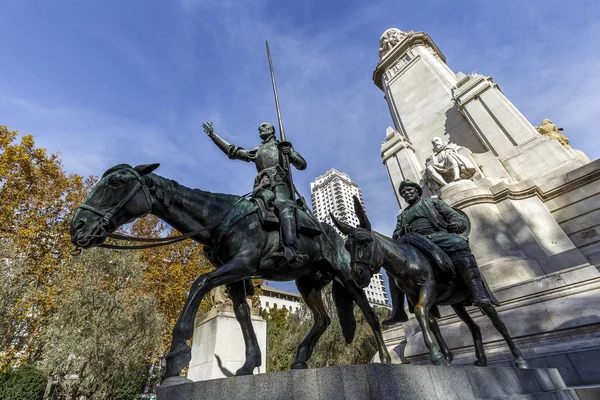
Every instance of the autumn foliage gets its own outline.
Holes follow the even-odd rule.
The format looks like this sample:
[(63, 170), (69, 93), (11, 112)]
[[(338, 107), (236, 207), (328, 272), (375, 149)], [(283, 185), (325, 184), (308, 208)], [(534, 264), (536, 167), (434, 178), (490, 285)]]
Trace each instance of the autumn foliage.
[(18, 256), (24, 263), (23, 277), (28, 287), (18, 299), (13, 308), (14, 314), (9, 316), (11, 325), (5, 327), (2, 352), (0, 352), (0, 369), (4, 369), (13, 362), (35, 361), (40, 358), (44, 332), (54, 309), (57, 296), (55, 276), (57, 269), (69, 256), (68, 224), (71, 213), (83, 199), (91, 181), (85, 182), (81, 176), (64, 172), (57, 154), (48, 154), (45, 149), (36, 148), (32, 135), (21, 136), (21, 142), (17, 142), (18, 131), (10, 131), (5, 125), (0, 127), (0, 240), (18, 251)]
[[(69, 299), (75, 299), (90, 288), (84, 286), (83, 274), (89, 275), (90, 268), (103, 268), (107, 261), (101, 257), (86, 257), (86, 264), (70, 256), (69, 223), (74, 210), (82, 202), (97, 179), (66, 173), (58, 155), (36, 147), (32, 135), (21, 135), (5, 126), (0, 126), (0, 257), (4, 282), (0, 286), (0, 317), (3, 321), (0, 327), (0, 373), (12, 366), (40, 361), (46, 358), (44, 352), (49, 341), (57, 347), (57, 338), (47, 327), (56, 327), (57, 319), (77, 321), (84, 320), (72, 315), (65, 316), (66, 308), (72, 313), (78, 310)], [(133, 259), (139, 267), (134, 286), (124, 284), (118, 274), (97, 277), (103, 284), (89, 292), (115, 293), (114, 297), (128, 304), (135, 304), (140, 299), (145, 299), (145, 312), (151, 312), (164, 323), (153, 325), (156, 329), (152, 334), (161, 340), (159, 348), (148, 351), (146, 363), (157, 364), (160, 357), (166, 353), (172, 328), (182, 309), (191, 283), (201, 274), (213, 268), (203, 255), (201, 244), (189, 240), (168, 246), (133, 253), (111, 252), (117, 264)], [(179, 234), (154, 217), (150, 216), (137, 221), (125, 229), (129, 234), (147, 237)], [(67, 358), (69, 341), (60, 341), (61, 351)], [(73, 352), (85, 354), (80, 342), (73, 344)], [(122, 313), (132, 313), (131, 307), (122, 307)], [(127, 314), (115, 315), (110, 318), (125, 318)], [(53, 365), (66, 365), (58, 360), (53, 360)], [(76, 329), (80, 327), (67, 325), (64, 329)], [(127, 329), (127, 324), (121, 324), (122, 329)]]

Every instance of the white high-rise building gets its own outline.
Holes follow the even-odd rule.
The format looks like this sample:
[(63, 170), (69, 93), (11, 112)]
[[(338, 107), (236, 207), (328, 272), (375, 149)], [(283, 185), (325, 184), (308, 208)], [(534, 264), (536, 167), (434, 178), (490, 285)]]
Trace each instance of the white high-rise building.
[[(331, 211), (338, 219), (350, 225), (355, 227), (359, 225), (359, 221), (354, 211), (354, 207), (353, 196), (358, 196), (364, 209), (364, 204), (361, 192), (357, 184), (351, 180), (349, 176), (334, 169), (331, 169), (323, 175), (318, 177), (311, 184), (311, 198), (313, 211), (318, 220), (334, 226), (330, 216)], [(384, 282), (381, 274), (377, 273), (373, 277), (369, 286), (365, 289), (369, 302), (373, 305), (390, 307)]]

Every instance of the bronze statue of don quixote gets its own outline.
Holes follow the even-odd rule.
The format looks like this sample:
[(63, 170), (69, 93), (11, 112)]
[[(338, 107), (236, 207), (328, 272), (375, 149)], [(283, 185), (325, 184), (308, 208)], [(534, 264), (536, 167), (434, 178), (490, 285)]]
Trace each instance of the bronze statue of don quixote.
[[(345, 340), (351, 344), (355, 333), (354, 304), (358, 305), (374, 334), (381, 362), (392, 363), (382, 336), (379, 322), (362, 288), (367, 287), (371, 275), (383, 267), (407, 296), (420, 324), (433, 364), (448, 365), (453, 358), (437, 327), (435, 308), (437, 304), (449, 304), (470, 329), (474, 337), (478, 365), (487, 366), (480, 332), (463, 307), (475, 303), (489, 317), (508, 343), (518, 367), (527, 366), (494, 309), (493, 300), (479, 303), (439, 246), (417, 231), (404, 231), (401, 240), (394, 240), (372, 231), (366, 215), (357, 201), (355, 209), (362, 224), (357, 229), (333, 218), (338, 228), (348, 237), (346, 241), (331, 225), (317, 221), (293, 184), (291, 166), (301, 171), (308, 164), (285, 137), (268, 42), (267, 51), (278, 119), (280, 139), (276, 139), (274, 125), (262, 122), (258, 128), (261, 143), (250, 151), (229, 143), (215, 133), (212, 123), (203, 124), (206, 134), (230, 158), (254, 163), (258, 171), (250, 197), (192, 189), (154, 173), (160, 164), (137, 165), (120, 164), (106, 170), (83, 204), (79, 206), (71, 221), (71, 241), (78, 248), (106, 247), (116, 249), (138, 249), (170, 244), (180, 240), (191, 239), (201, 243), (216, 269), (197, 278), (193, 283), (181, 314), (173, 330), (170, 350), (166, 357), (165, 382), (175, 379), (191, 359), (191, 350), (187, 342), (192, 338), (195, 318), (201, 301), (214, 287), (227, 285), (236, 318), (241, 327), (245, 344), (245, 362), (235, 375), (251, 375), (261, 364), (261, 353), (251, 321), (251, 313), (245, 297), (247, 280), (255, 277), (275, 281), (294, 281), (313, 317), (313, 326), (298, 346), (291, 369), (306, 369), (315, 345), (330, 323), (321, 294), (322, 289), (331, 282), (334, 301)], [(180, 232), (181, 236), (165, 238), (137, 238), (115, 234), (116, 228), (152, 213)], [(142, 242), (139, 246), (125, 246), (104, 243), (108, 238)], [(403, 304), (394, 304), (394, 310), (402, 309)], [(414, 258), (406, 257), (412, 250)]]

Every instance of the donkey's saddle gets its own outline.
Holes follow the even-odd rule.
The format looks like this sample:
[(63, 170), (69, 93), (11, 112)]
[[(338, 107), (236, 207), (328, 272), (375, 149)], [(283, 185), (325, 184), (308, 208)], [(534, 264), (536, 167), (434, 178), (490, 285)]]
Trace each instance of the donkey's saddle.
[[(311, 237), (319, 235), (322, 231), (320, 225), (302, 208), (302, 204), (297, 203), (297, 207), (295, 207), (297, 231), (299, 233)], [(267, 231), (279, 230), (279, 220), (273, 210), (265, 206), (264, 202), (260, 197), (256, 197), (249, 200), (255, 205), (262, 227)]]

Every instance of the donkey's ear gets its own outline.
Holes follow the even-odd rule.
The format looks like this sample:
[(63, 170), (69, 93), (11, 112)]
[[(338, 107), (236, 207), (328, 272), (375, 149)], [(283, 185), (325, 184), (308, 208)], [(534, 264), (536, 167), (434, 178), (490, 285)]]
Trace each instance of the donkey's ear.
[(134, 170), (139, 173), (139, 175), (143, 176), (152, 172), (160, 166), (160, 164), (159, 163), (155, 163), (153, 164), (145, 164), (134, 167)]
[(365, 228), (363, 229), (371, 230), (371, 224), (361, 203), (357, 196), (355, 196), (357, 195), (353, 196), (355, 212), (360, 224), (360, 227)]
[(339, 220), (335, 217), (333, 213), (330, 212), (330, 216), (334, 224), (343, 234), (349, 236), (352, 231), (354, 228), (351, 226)]

